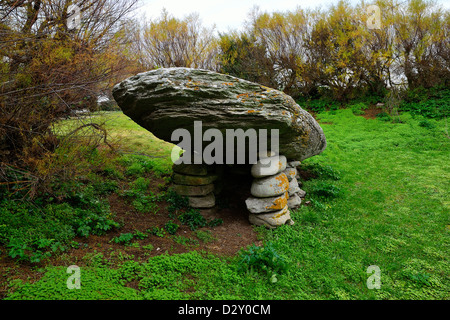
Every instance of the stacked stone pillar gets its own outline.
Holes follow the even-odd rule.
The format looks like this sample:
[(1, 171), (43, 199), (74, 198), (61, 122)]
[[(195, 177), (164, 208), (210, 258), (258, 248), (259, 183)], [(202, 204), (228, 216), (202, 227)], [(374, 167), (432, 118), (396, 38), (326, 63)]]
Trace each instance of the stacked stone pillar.
[(288, 193), (289, 197), (288, 202), (288, 207), (291, 209), (295, 209), (301, 206), (301, 199), (307, 194), (301, 188), (300, 190), (300, 185), (298, 180), (299, 176), (296, 167), (300, 165), (300, 161), (292, 161), (287, 163), (286, 169), (284, 171), (289, 181), (289, 188)]
[(189, 205), (194, 208), (204, 209), (215, 207), (214, 182), (217, 178), (217, 175), (208, 171), (208, 167), (204, 165), (190, 164), (189, 165), (183, 164), (178, 165), (173, 165), (173, 169), (174, 175), (173, 174), (174, 191), (181, 196), (187, 196), (189, 200)]
[(246, 201), (247, 209), (250, 211), (249, 220), (252, 224), (265, 226), (271, 228), (275, 228), (281, 225), (288, 224), (293, 224), (288, 205), (290, 183), (287, 176), (284, 171), (287, 169), (287, 161), (286, 157), (282, 155), (276, 156), (272, 154), (261, 155), (257, 163), (252, 166), (251, 173), (254, 178), (251, 188), (251, 196)]

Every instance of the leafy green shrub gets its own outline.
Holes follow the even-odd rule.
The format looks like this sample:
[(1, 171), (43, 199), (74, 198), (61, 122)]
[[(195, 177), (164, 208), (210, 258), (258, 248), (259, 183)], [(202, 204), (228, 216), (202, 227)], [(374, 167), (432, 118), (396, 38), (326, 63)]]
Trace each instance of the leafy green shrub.
[(197, 246), (199, 245), (199, 241), (196, 239), (189, 237), (189, 238), (182, 236), (176, 235), (173, 237), (173, 241), (182, 245), (187, 246)]
[(165, 236), (165, 234), (166, 234), (164, 229), (162, 228), (156, 227), (152, 227), (152, 228), (147, 230), (147, 232), (158, 237), (162, 237), (161, 238)]
[(132, 163), (131, 165), (126, 168), (125, 173), (126, 175), (131, 176), (136, 176), (141, 175), (144, 173), (145, 169), (140, 163)]
[(364, 114), (364, 109), (365, 111), (368, 107), (366, 103), (361, 102), (359, 103), (353, 104), (349, 106), (349, 107), (355, 115), (360, 115)]
[(107, 181), (101, 181), (92, 184), (94, 190), (97, 195), (104, 195), (109, 194), (118, 190), (118, 185), (117, 181), (105, 180)]
[(201, 230), (197, 230), (196, 232), (195, 230), (195, 234), (199, 240), (205, 243), (208, 243), (214, 241), (215, 239), (212, 235), (211, 231), (209, 230), (204, 230), (206, 231)]
[(423, 127), (429, 129), (434, 129), (436, 126), (436, 124), (428, 120), (421, 120), (418, 125), (421, 127)]
[(286, 271), (288, 267), (287, 261), (281, 256), (277, 253), (273, 247), (272, 243), (268, 242), (264, 247), (259, 247), (253, 244), (245, 251), (241, 251), (240, 256), (238, 263), (238, 269), (242, 272), (248, 272), (252, 273), (257, 272), (262, 272), (266, 274), (272, 283), (277, 281), (276, 275), (282, 273)]
[(429, 118), (440, 119), (450, 116), (450, 89), (443, 87), (436, 87), (434, 88), (418, 88), (407, 91), (404, 100), (399, 107), (400, 111), (409, 112), (414, 116), (419, 115)]
[(131, 241), (134, 237), (133, 233), (121, 233), (120, 235), (111, 239), (111, 243), (112, 242), (119, 244), (126, 244), (124, 245), (130, 244)]
[(142, 195), (133, 200), (132, 204), (135, 209), (140, 212), (145, 213), (152, 213), (156, 214), (159, 210), (159, 208), (156, 202), (155, 201), (155, 197), (152, 195)]
[(376, 118), (382, 121), (388, 122), (392, 120), (391, 116), (387, 113), (385, 112), (381, 112), (376, 115)]
[(177, 231), (179, 227), (179, 225), (175, 223), (171, 220), (164, 225), (164, 228), (169, 234), (174, 235)]
[(223, 220), (219, 218), (214, 218), (214, 219), (208, 222), (207, 225), (210, 227), (215, 227), (220, 225), (223, 224)]
[(134, 237), (135, 238), (141, 240), (142, 240), (148, 237), (148, 235), (138, 230), (135, 230), (134, 235), (133, 233)]
[(188, 197), (184, 197), (177, 194), (173, 189), (169, 189), (165, 194), (164, 196), (164, 200), (166, 200), (169, 204), (168, 208), (167, 208), (170, 214), (172, 214), (176, 213), (181, 210), (184, 210), (189, 208), (189, 202)]
[(205, 218), (201, 215), (199, 210), (193, 209), (189, 209), (189, 210), (183, 213), (178, 217), (181, 222), (186, 225), (193, 231), (197, 230), (199, 228), (203, 227), (207, 225), (207, 222)]
[(321, 98), (323, 99), (313, 99), (311, 100), (301, 99), (297, 101), (298, 104), (303, 107), (303, 106), (308, 110), (313, 112), (318, 113), (324, 112), (328, 110), (335, 110), (339, 109), (340, 105), (339, 103), (334, 100), (326, 98)]
[(147, 190), (150, 183), (148, 179), (140, 177), (133, 181), (130, 185), (132, 189), (125, 190), (121, 193), (121, 197), (122, 196), (133, 199), (132, 204), (135, 209), (140, 212), (145, 213), (157, 213), (159, 210), (158, 204), (156, 202), (158, 201), (158, 197), (151, 192)]
[(136, 190), (135, 191), (144, 193), (145, 192), (148, 190), (150, 184), (150, 180), (146, 178), (142, 177), (138, 177), (137, 179), (130, 183), (132, 190)]

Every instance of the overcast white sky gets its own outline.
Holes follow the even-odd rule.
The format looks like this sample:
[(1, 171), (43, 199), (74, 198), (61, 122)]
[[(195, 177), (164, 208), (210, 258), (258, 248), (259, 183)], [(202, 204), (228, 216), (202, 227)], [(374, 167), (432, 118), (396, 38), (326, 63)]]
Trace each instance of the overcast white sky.
[[(319, 6), (326, 8), (330, 4), (335, 4), (339, 0), (142, 0), (143, 6), (139, 9), (139, 13), (145, 14), (147, 18), (154, 18), (160, 15), (162, 9), (165, 8), (173, 15), (179, 19), (190, 13), (194, 12), (198, 12), (203, 23), (206, 26), (216, 25), (216, 29), (221, 32), (225, 32), (231, 29), (237, 29), (241, 27), (251, 9), (254, 5), (258, 5), (262, 11), (269, 11), (267, 12), (293, 10), (298, 6), (302, 8), (315, 8)], [(450, 0), (436, 0), (446, 8), (450, 9)], [(359, 2), (359, 0), (350, 0), (350, 3), (354, 4)], [(370, 5), (370, 0), (365, 1)]]

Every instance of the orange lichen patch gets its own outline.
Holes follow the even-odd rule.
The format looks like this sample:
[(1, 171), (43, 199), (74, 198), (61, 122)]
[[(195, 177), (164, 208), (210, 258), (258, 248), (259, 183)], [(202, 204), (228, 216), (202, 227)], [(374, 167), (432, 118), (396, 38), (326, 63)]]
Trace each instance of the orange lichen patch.
[(281, 174), (278, 176), (274, 178), (278, 181), (280, 182), (276, 185), (280, 188), (287, 191), (289, 188), (289, 182), (286, 175), (285, 174)]
[(283, 166), (282, 162), (280, 161), (278, 161), (278, 170), (280, 170)]
[(285, 194), (279, 197), (273, 201), (272, 205), (266, 207), (267, 210), (280, 210), (286, 206), (287, 205), (287, 201), (288, 193), (285, 193)]
[(244, 97), (247, 98), (249, 97), (249, 93), (241, 93), (243, 94), (238, 94), (237, 97), (239, 99)]
[(284, 210), (280, 213), (274, 216), (274, 219), (277, 219), (281, 217), (287, 213), (288, 211), (289, 210), (285, 207), (286, 209)]
[(221, 84), (224, 84), (222, 85), (233, 86), (234, 84), (230, 82), (225, 82)]

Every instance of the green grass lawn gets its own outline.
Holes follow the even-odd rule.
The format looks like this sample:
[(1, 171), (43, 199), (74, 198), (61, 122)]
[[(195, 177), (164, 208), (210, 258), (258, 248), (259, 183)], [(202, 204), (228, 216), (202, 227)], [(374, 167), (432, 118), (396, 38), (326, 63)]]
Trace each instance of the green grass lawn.
[[(235, 257), (223, 258), (204, 253), (194, 252), (184, 254), (156, 256), (143, 263), (125, 259), (121, 264), (114, 264), (99, 256), (81, 270), (81, 290), (66, 289), (66, 267), (56, 266), (47, 267), (44, 276), (35, 283), (17, 282), (7, 299), (449, 299), (450, 285), (449, 245), (450, 227), (450, 142), (446, 120), (433, 121), (431, 126), (420, 126), (420, 119), (413, 119), (407, 114), (400, 116), (396, 123), (367, 119), (353, 115), (351, 110), (338, 110), (317, 115), (328, 140), (328, 147), (323, 153), (304, 162), (305, 168), (315, 168), (320, 177), (303, 182), (303, 188), (307, 193), (306, 200), (312, 203), (291, 213), (296, 225), (270, 230), (256, 228), (266, 243), (266, 250), (247, 249)], [(97, 119), (105, 122), (113, 140), (125, 142), (131, 152), (139, 152), (158, 157), (161, 170), (170, 170), (170, 152), (173, 146), (158, 140), (120, 113), (108, 113)], [(367, 267), (379, 266), (381, 289), (369, 289)], [(126, 284), (137, 283), (137, 289)]]
[[(121, 112), (98, 112), (87, 118), (77, 118), (60, 121), (55, 127), (55, 131), (61, 134), (66, 134), (74, 130), (78, 127), (88, 123), (93, 123), (101, 125), (107, 130), (108, 134), (107, 140), (114, 145), (119, 145), (119, 152), (126, 154), (144, 154), (154, 159), (160, 166), (162, 170), (170, 171), (172, 166), (171, 153), (174, 145), (158, 139), (150, 132), (138, 125), (128, 117)], [(100, 133), (88, 126), (81, 133), (87, 135)]]

